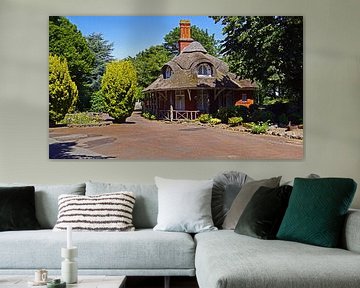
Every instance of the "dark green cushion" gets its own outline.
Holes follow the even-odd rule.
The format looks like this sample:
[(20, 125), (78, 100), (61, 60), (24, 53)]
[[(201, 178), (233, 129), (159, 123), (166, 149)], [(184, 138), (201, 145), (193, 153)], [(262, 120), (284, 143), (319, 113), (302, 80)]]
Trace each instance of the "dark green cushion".
[(0, 231), (21, 230), (26, 230), (39, 229), (40, 226), (36, 218), (35, 211), (35, 190), (33, 186), (27, 186), (25, 187), (0, 187)]
[(276, 188), (260, 187), (255, 193), (247, 205), (238, 222), (234, 231), (237, 233), (257, 238), (266, 239), (275, 239), (278, 230), (286, 210), (291, 192), (292, 188), (293, 187), (286, 185)]
[(345, 216), (351, 203), (355, 193), (357, 184), (352, 179), (344, 178), (323, 178), (313, 179), (295, 178), (293, 189), (285, 215), (277, 234), (277, 238), (283, 240), (295, 241), (325, 247), (338, 247)]

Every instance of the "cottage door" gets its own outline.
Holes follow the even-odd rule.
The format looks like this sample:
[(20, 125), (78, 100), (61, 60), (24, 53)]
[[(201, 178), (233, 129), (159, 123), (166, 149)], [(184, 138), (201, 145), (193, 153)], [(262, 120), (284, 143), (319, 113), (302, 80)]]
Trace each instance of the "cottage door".
[(185, 110), (185, 95), (184, 91), (176, 91), (175, 96), (175, 110)]

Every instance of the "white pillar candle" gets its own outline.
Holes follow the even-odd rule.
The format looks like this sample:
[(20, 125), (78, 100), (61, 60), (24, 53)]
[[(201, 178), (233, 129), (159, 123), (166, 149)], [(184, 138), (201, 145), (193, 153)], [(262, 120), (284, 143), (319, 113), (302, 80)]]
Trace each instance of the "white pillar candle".
[(72, 226), (68, 225), (70, 226), (67, 226), (67, 247), (68, 249), (72, 248)]

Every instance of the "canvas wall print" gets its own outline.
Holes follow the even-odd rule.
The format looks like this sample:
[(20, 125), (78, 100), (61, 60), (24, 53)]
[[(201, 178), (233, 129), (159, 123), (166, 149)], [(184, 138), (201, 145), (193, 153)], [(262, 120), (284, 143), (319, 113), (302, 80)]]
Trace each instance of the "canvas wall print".
[(303, 133), (303, 17), (299, 16), (49, 16), (49, 159), (165, 160), (296, 160), (303, 159), (304, 150)]

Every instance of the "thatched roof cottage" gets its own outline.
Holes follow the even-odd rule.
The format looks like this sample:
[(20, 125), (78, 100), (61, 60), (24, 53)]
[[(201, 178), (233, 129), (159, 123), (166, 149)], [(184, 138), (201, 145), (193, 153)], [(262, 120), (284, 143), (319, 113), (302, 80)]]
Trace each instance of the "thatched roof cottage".
[(181, 20), (180, 27), (179, 54), (162, 67), (161, 75), (143, 91), (145, 94), (144, 109), (155, 115), (160, 119), (174, 120), (181, 119), (195, 119), (202, 113), (214, 113), (221, 107), (227, 107), (235, 105), (249, 105), (253, 103), (253, 95), (257, 85), (249, 80), (240, 79), (234, 74), (229, 72), (229, 68), (227, 64), (221, 60), (209, 54), (201, 44), (191, 39), (190, 28), (190, 22), (185, 20)]

